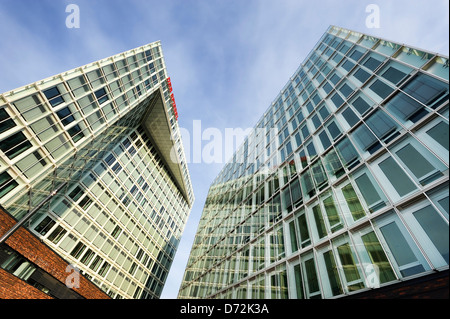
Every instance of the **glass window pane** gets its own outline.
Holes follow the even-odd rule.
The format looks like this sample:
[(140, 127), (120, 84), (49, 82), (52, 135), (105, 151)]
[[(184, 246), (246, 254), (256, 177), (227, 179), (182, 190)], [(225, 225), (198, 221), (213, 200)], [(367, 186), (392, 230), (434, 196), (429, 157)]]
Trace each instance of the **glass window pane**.
[(300, 265), (295, 265), (294, 268), (294, 274), (296, 291), (297, 299), (303, 299), (305, 298), (303, 288), (303, 283), (301, 269)]
[(400, 196), (403, 196), (415, 190), (417, 188), (411, 180), (403, 170), (397, 163), (393, 158), (390, 157), (385, 160), (379, 164), (379, 166), (385, 175), (394, 187)]
[(389, 67), (382, 75), (382, 77), (386, 79), (392, 83), (396, 85), (403, 79), (405, 78), (407, 74), (404, 73), (396, 68), (392, 67)]
[(27, 150), (28, 149), (32, 147), (32, 144), (28, 141), (26, 137), (22, 132), (19, 132), (7, 138), (0, 142), (0, 148), (10, 160), (16, 157)]
[(337, 208), (335, 205), (334, 201), (332, 196), (327, 197), (323, 202), (325, 211), (328, 218), (328, 221), (330, 225), (332, 233), (342, 228), (343, 226), (341, 222)]
[(367, 252), (371, 260), (372, 264), (377, 265), (379, 272), (379, 277), (380, 283), (384, 283), (397, 279), (390, 265), (386, 255), (374, 232), (373, 231), (361, 237)]
[(359, 156), (356, 150), (347, 137), (340, 142), (336, 145), (336, 148), (337, 152), (341, 159), (344, 165), (348, 165), (360, 157)]
[(362, 64), (366, 67), (373, 71), (380, 66), (382, 62), (372, 57), (370, 57)]
[(362, 115), (366, 113), (366, 111), (370, 109), (372, 107), (361, 97), (357, 97), (352, 103), (352, 104), (358, 112)]
[(305, 262), (305, 270), (307, 279), (309, 294), (315, 293), (320, 291), (317, 274), (316, 271), (315, 266), (314, 259), (310, 259), (306, 261)]
[(333, 139), (335, 140), (341, 135), (341, 131), (337, 125), (334, 121), (332, 121), (327, 124), (327, 129)]
[[(425, 271), (425, 270), (421, 264), (416, 265), (418, 263), (417, 259), (406, 240), (403, 236), (402, 233), (395, 222), (393, 222), (379, 228), (382, 234), (387, 243), (392, 254), (397, 263), (400, 268), (400, 271), (403, 276), (408, 276), (416, 274)], [(412, 264), (411, 266), (407, 266), (408, 264)]]
[(324, 258), (327, 271), (328, 277), (332, 292), (332, 295), (335, 296), (343, 293), (343, 292), (339, 277), (336, 264), (334, 258), (332, 251), (326, 251), (323, 256)]
[(296, 232), (295, 225), (294, 221), (293, 221), (289, 223), (289, 231), (291, 244), (291, 248), (292, 252), (296, 252), (298, 250), (298, 246)]
[(365, 124), (361, 124), (351, 135), (355, 140), (357, 144), (362, 151), (368, 151), (371, 153), (373, 153), (381, 147), (381, 145), (378, 140), (373, 133), (369, 130)]
[(369, 208), (370, 212), (373, 212), (385, 206), (385, 202), (380, 196), (381, 191), (377, 185), (376, 189), (374, 184), (367, 174), (365, 173), (355, 179), (355, 181), (366, 203)]
[(348, 286), (349, 290), (352, 291), (360, 289), (364, 287), (363, 282), (358, 282), (361, 278), (358, 270), (356, 264), (354, 256), (349, 244), (347, 243), (338, 247), (337, 248), (338, 253), (344, 273)]
[(326, 236), (328, 234), (327, 233), (321, 210), (319, 205), (317, 205), (313, 207), (313, 213), (319, 238), (320, 239)]
[(402, 122), (410, 121), (415, 123), (429, 113), (425, 108), (425, 106), (414, 100), (408, 96), (400, 92), (400, 93), (395, 95), (385, 106), (388, 111), (398, 119)]
[(435, 174), (430, 178), (429, 174), (438, 171), (423, 155), (433, 156), (432, 154), (423, 149), (421, 153), (414, 147), (410, 144), (408, 144), (396, 152), (401, 160), (408, 168), (421, 183), (422, 185), (426, 185), (442, 175), (442, 173)]
[(319, 135), (319, 137), (321, 141), (324, 151), (325, 150), (332, 145), (325, 131), (322, 131)]
[(383, 99), (384, 99), (390, 95), (390, 94), (395, 90), (383, 82), (379, 80), (376, 80), (370, 87), (370, 89)]
[(441, 81), (424, 74), (421, 74), (417, 76), (403, 88), (405, 92), (424, 104), (430, 106), (432, 105), (443, 96), (448, 95), (448, 85)]
[(302, 249), (303, 248), (307, 246), (311, 243), (305, 214), (303, 213), (297, 218), (300, 233), (301, 245)]
[(359, 119), (356, 115), (350, 108), (346, 108), (342, 113), (343, 116), (347, 122), (350, 126), (351, 127), (355, 126), (359, 121)]
[(379, 110), (369, 117), (366, 121), (367, 126), (372, 130), (377, 137), (381, 139), (387, 136), (393, 132), (396, 131), (397, 127), (396, 123), (387, 115), (383, 111)]
[(359, 220), (359, 219), (364, 217), (365, 213), (363, 208), (360, 202), (354, 189), (351, 184), (349, 184), (342, 188), (342, 191), (353, 218), (354, 221)]
[(15, 126), (15, 125), (14, 121), (13, 121), (5, 110), (0, 108), (0, 134), (6, 131)]
[(440, 122), (432, 128), (427, 131), (426, 133), (442, 146), (448, 151), (449, 151), (449, 126), (448, 124), (444, 122)]
[(439, 252), (442, 256), (447, 264), (449, 263), (449, 226), (431, 205), (419, 210), (413, 213), (414, 218), (415, 217)]
[(360, 68), (354, 73), (354, 77), (358, 79), (360, 82), (365, 83), (370, 76), (370, 74), (362, 69)]
[(12, 179), (10, 175), (6, 172), (4, 172), (0, 174), (0, 198), (4, 197), (7, 194), (16, 187), (18, 186), (18, 183)]

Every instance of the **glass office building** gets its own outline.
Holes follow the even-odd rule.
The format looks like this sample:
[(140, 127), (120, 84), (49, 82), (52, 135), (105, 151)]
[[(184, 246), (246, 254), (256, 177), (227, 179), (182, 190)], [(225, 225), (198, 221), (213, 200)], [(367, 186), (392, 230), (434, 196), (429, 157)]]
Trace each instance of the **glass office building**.
[(290, 298), (294, 299), (336, 298), (355, 295), (373, 288), (378, 288), (448, 269), (449, 259), (449, 98), (449, 61), (447, 57), (334, 26), (330, 26), (298, 69), (211, 185), (179, 293), (179, 298)]
[(114, 298), (159, 298), (193, 202), (194, 197), (177, 121), (178, 117), (170, 79), (167, 73), (160, 42), (155, 42), (63, 73), (0, 95), (0, 203), (17, 221), (35, 207), (42, 206), (27, 223), (28, 229), (104, 291)]

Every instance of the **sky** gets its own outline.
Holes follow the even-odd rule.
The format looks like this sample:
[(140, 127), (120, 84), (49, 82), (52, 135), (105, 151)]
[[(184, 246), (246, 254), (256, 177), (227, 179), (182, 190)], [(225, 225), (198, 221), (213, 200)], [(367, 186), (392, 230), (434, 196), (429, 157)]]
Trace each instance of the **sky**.
[[(254, 126), (329, 26), (334, 25), (449, 56), (449, 0), (313, 0), (71, 0), (0, 0), (0, 92), (6, 92), (71, 69), (156, 41), (160, 40), (168, 73), (171, 79), (179, 115), (179, 126), (191, 133), (195, 123), (200, 123), (202, 129), (215, 128), (222, 132), (229, 127), (246, 129)], [(161, 297), (174, 300), (177, 296), (209, 187), (228, 159), (225, 153), (218, 163), (194, 162), (191, 148), (187, 160), (196, 199)], [(65, 11), (69, 4), (78, 5), (80, 12), (80, 28), (66, 28), (66, 18), (71, 14)], [(376, 28), (365, 22), (374, 11), (365, 12), (371, 3), (379, 7), (379, 24)], [(190, 145), (193, 133), (183, 143)]]

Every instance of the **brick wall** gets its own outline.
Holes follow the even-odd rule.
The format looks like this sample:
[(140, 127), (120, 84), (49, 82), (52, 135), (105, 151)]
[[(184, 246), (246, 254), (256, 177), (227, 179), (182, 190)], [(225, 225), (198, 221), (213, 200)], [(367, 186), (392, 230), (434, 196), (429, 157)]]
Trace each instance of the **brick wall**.
[[(44, 244), (33, 234), (21, 226), (10, 238), (7, 239), (6, 244), (45, 271), (64, 284), (68, 275), (71, 275), (66, 270), (68, 263), (52, 250)], [(0, 298), (18, 299), (23, 298), (31, 299), (38, 298), (47, 298), (49, 297), (16, 277), (2, 270), (0, 273)], [(81, 275), (79, 288), (73, 288), (73, 290), (85, 298), (90, 299), (109, 299), (109, 297), (90, 281)], [(15, 220), (0, 207), (0, 237), (15, 224)]]

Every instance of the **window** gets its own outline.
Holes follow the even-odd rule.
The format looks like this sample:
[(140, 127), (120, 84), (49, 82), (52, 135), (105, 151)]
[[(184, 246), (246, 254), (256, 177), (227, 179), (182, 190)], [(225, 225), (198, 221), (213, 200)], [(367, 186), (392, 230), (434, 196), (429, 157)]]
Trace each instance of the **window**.
[(332, 90), (333, 89), (331, 85), (326, 81), (325, 82), (322, 88), (323, 88), (323, 90), (327, 93), (325, 94), (329, 94)]
[(357, 49), (356, 49), (350, 54), (350, 58), (357, 62), (364, 54), (363, 52), (362, 52)]
[(352, 103), (352, 104), (359, 113), (360, 115), (364, 115), (370, 108), (371, 110), (371, 105), (370, 105), (361, 97), (357, 97)]
[[(351, 248), (349, 243), (345, 243), (340, 245), (338, 243), (337, 251), (339, 258), (340, 263), (343, 271), (347, 290), (351, 292), (351, 291), (355, 291), (364, 288), (364, 283), (361, 277), (360, 271), (358, 269), (356, 260), (357, 260), (356, 256), (354, 252)], [(340, 240), (336, 240), (337, 243)]]
[(320, 140), (322, 144), (323, 149), (325, 150), (332, 145), (325, 131), (322, 131), (319, 135)]
[[(419, 209), (415, 209), (411, 213), (415, 220), (427, 237), (434, 248), (442, 258), (442, 261), (433, 256), (433, 252), (429, 249), (426, 249), (427, 253), (434, 263), (436, 267), (444, 266), (449, 264), (449, 238), (448, 221), (446, 222), (442, 217), (431, 205), (428, 205)], [(430, 246), (426, 240), (421, 237), (423, 246)]]
[(301, 248), (305, 248), (311, 244), (311, 241), (305, 214), (304, 210), (301, 210), (297, 215), (297, 223), (300, 236), (299, 239)]
[(321, 123), (321, 122), (317, 114), (315, 114), (312, 118), (313, 123), (316, 129), (318, 129), (320, 127)]
[(369, 170), (366, 168), (354, 174), (354, 179), (356, 184), (370, 212), (372, 213), (386, 206), (387, 199), (381, 190), (378, 184), (373, 177)]
[(56, 112), (62, 123), (65, 126), (75, 121), (75, 119), (72, 114), (71, 110), (67, 107)]
[(351, 135), (354, 139), (361, 150), (364, 152), (366, 151), (372, 154), (382, 147), (380, 143), (373, 133), (369, 130), (365, 124), (361, 124)]
[(393, 148), (393, 151), (399, 159), (405, 166), (412, 176), (414, 176), (419, 183), (424, 186), (439, 178), (444, 174), (441, 172), (446, 170), (446, 166), (441, 163), (433, 154), (423, 147), (413, 139), (409, 139), (406, 143), (402, 143), (396, 147)]
[(294, 276), (295, 285), (294, 283), (296, 295), (297, 300), (298, 299), (305, 299), (303, 287), (304, 285), (302, 275), (301, 267), (298, 263), (297, 265), (295, 265), (293, 269), (294, 274), (293, 278)]
[(28, 140), (25, 135), (21, 132), (19, 132), (3, 140), (0, 144), (0, 148), (9, 159), (12, 159), (16, 157), (24, 152), (28, 149), (32, 147), (32, 145)]
[(306, 294), (307, 298), (312, 299), (321, 299), (321, 295), (319, 283), (314, 258), (311, 256), (305, 256), (300, 259), (304, 261), (302, 262), (303, 268), (303, 272), (306, 278), (305, 281)]
[(303, 137), (304, 141), (305, 140), (309, 137), (310, 133), (308, 128), (305, 124), (302, 128), (301, 126), (301, 130)]
[(53, 244), (57, 244), (67, 232), (64, 228), (58, 225), (52, 233), (48, 236), (48, 240), (52, 242)]
[(398, 92), (387, 104), (386, 102), (385, 108), (394, 116), (404, 124), (408, 123), (409, 120), (411, 124), (407, 126), (409, 126), (423, 118), (428, 112), (423, 104), (420, 103), (401, 92)]
[(330, 114), (326, 106), (324, 104), (323, 107), (319, 108), (319, 113), (322, 119), (322, 120), (326, 120), (326, 119)]
[(334, 104), (337, 107), (335, 108), (339, 108), (344, 102), (344, 101), (338, 93), (335, 93), (331, 99)]
[(47, 216), (33, 229), (44, 237), (50, 229), (54, 226), (56, 222), (51, 218), (48, 216)]
[(364, 83), (369, 79), (370, 75), (369, 73), (360, 68), (355, 71), (357, 72), (354, 72), (353, 76), (357, 79), (362, 83)]
[(331, 82), (335, 85), (340, 81), (341, 77), (336, 74), (333, 74), (330, 79)]
[(334, 181), (335, 180), (344, 174), (344, 170), (338, 156), (333, 148), (325, 155), (324, 159), (325, 167), (329, 177), (330, 175), (330, 181)]
[(408, 75), (394, 67), (389, 67), (381, 76), (395, 85), (397, 85)]
[(356, 115), (351, 108), (347, 107), (342, 113), (342, 115), (345, 119), (349, 125), (351, 127), (355, 126), (359, 121), (359, 119)]
[(383, 99), (387, 98), (394, 90), (394, 89), (386, 84), (380, 80), (376, 79), (370, 86), (370, 89)]
[(56, 107), (58, 105), (65, 102), (58, 88), (57, 87), (53, 87), (53, 88), (47, 90), (43, 92), (49, 101), (52, 107)]
[(313, 217), (315, 222), (318, 239), (322, 239), (323, 238), (327, 235), (327, 231), (322, 213), (320, 206), (320, 205), (316, 204), (312, 209), (312, 215)]
[(326, 267), (326, 271), (328, 276), (328, 284), (329, 282), (331, 296), (334, 296), (342, 294), (343, 292), (341, 284), (339, 277), (338, 271), (333, 252), (331, 249), (323, 254), (324, 263)]
[(86, 245), (85, 245), (80, 241), (74, 248), (71, 252), (70, 255), (74, 257), (76, 259), (78, 259), (84, 251), (86, 247)]
[(443, 121), (438, 123), (438, 124), (426, 131), (426, 133), (448, 151), (449, 151), (449, 125)]
[(397, 124), (387, 115), (382, 111), (378, 110), (365, 121), (367, 125), (375, 134), (378, 138), (383, 139), (389, 138), (389, 137), (393, 132), (397, 131)]
[[(363, 270), (366, 272), (368, 284), (370, 288), (376, 288), (378, 285), (395, 280), (396, 276), (391, 266), (387, 256), (373, 229), (368, 229), (361, 232), (361, 236), (355, 235), (354, 238), (356, 245), (355, 246), (363, 264)], [(375, 265), (376, 269), (372, 269)], [(375, 278), (372, 277), (376, 274)], [(371, 267), (366, 267), (371, 265)]]
[(103, 88), (95, 92), (95, 95), (100, 105), (106, 102), (109, 98), (106, 92), (105, 88)]
[(348, 98), (353, 92), (353, 90), (348, 84), (344, 83), (339, 89), (339, 90), (344, 96), (344, 97)]
[(344, 60), (346, 61), (342, 64), (342, 66), (345, 70), (349, 71), (353, 68), (355, 64), (352, 62), (348, 60)]
[(327, 128), (328, 132), (329, 132), (331, 137), (335, 140), (339, 137), (340, 137), (342, 133), (341, 132), (340, 128), (337, 125), (335, 121), (330, 121), (326, 124)]
[(339, 215), (337, 206), (335, 205), (335, 201), (332, 195), (331, 194), (327, 194), (326, 196), (325, 194), (323, 201), (324, 209), (331, 232), (333, 233), (342, 228), (343, 228), (343, 224)]
[(357, 164), (358, 163), (359, 155), (355, 148), (348, 138), (343, 138), (336, 146), (336, 150), (341, 160), (344, 165), (349, 167), (350, 168)]
[(372, 57), (369, 57), (363, 64), (364, 66), (373, 71), (379, 67), (382, 63), (382, 62)]
[(316, 156), (317, 155), (317, 151), (316, 150), (313, 142), (312, 141), (306, 146), (308, 153), (309, 157), (312, 158)]
[(290, 238), (291, 250), (292, 253), (296, 252), (299, 248), (295, 223), (296, 222), (292, 221), (289, 224), (289, 234)]
[(448, 85), (443, 82), (424, 74), (419, 74), (412, 79), (402, 90), (417, 100), (422, 103), (435, 109), (440, 104), (439, 101), (444, 101), (445, 97), (448, 97), (448, 92), (449, 90)]
[(365, 212), (353, 187), (351, 183), (348, 184), (342, 188), (342, 194), (343, 194), (349, 210), (354, 221), (356, 221), (364, 217), (365, 217)]
[(406, 277), (414, 275), (425, 271), (429, 269), (428, 264), (404, 226), (394, 212), (383, 215), (383, 216), (375, 220), (375, 224), (378, 228), (380, 233), (380, 240), (383, 246), (387, 248), (390, 256), (393, 256), (393, 261), (401, 276)]
[(402, 197), (417, 189), (415, 185), (403, 170), (392, 157), (388, 157), (388, 158), (384, 160), (380, 163), (378, 165), (384, 174), (400, 197)]
[(0, 108), (0, 134), (16, 126), (14, 122), (10, 117), (6, 110)]
[(7, 194), (16, 187), (18, 186), (18, 183), (14, 180), (11, 177), (7, 172), (2, 172), (4, 173), (0, 173), (0, 198), (4, 197)]

